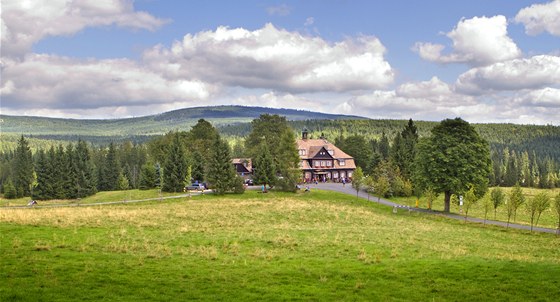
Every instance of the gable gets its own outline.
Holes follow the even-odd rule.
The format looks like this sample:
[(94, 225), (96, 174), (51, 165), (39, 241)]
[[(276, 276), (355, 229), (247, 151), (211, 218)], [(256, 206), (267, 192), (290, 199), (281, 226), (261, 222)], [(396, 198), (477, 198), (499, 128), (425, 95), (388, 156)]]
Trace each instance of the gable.
[(332, 157), (328, 149), (323, 146), (324, 147), (311, 147), (316, 150), (311, 151), (310, 149), (310, 157), (316, 159), (333, 159), (333, 155)]
[[(297, 145), (299, 152), (300, 158), (305, 159), (317, 158), (321, 158), (328, 159), (328, 158), (337, 159), (341, 158), (348, 159), (354, 158), (344, 152), (333, 144), (329, 142), (325, 139), (297, 139)], [(329, 156), (321, 155), (320, 153), (323, 148)], [(319, 155), (321, 157), (315, 157)]]

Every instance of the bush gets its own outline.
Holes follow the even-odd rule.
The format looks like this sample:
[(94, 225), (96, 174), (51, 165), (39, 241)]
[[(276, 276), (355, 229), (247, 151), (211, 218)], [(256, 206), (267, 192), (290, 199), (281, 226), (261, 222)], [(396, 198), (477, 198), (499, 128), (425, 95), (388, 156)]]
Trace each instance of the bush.
[(17, 198), (17, 194), (16, 189), (11, 180), (8, 180), (4, 186), (4, 197), (8, 199), (13, 199)]
[(241, 177), (237, 176), (234, 181), (233, 192), (236, 194), (243, 194), (245, 190), (244, 179)]
[(398, 176), (394, 178), (392, 183), (391, 185), (394, 196), (405, 196), (405, 183), (401, 177), (399, 176)]

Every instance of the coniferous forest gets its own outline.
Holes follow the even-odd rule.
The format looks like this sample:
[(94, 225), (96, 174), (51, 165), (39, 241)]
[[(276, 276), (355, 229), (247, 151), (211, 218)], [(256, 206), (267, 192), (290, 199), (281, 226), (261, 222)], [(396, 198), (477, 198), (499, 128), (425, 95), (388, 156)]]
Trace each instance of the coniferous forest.
[[(178, 191), (190, 181), (207, 182), (211, 163), (217, 161), (211, 156), (244, 157), (258, 157), (260, 148), (255, 146), (253, 128), (260, 124), (241, 122), (230, 124), (220, 123), (216, 126), (202, 118), (188, 130), (178, 130), (159, 135), (110, 137), (106, 136), (85, 137), (61, 135), (52, 140), (31, 135), (22, 135), (14, 139), (14, 134), (2, 136), (4, 146), (0, 152), (0, 181), (1, 191), (6, 198), (29, 196), (36, 199), (74, 199), (91, 195), (98, 191), (159, 188), (169, 191)], [(300, 137), (302, 128), (308, 129), (311, 137), (323, 136), (354, 157), (357, 165), (368, 175), (382, 175), (389, 187), (386, 195), (404, 196), (414, 194), (414, 162), (417, 142), (428, 135), (438, 122), (387, 120), (346, 119), (328, 120), (306, 120), (288, 121), (284, 117), (279, 124), (262, 124), (271, 127), (286, 127), (291, 130), (291, 137)], [(525, 187), (548, 188), (560, 187), (560, 127), (506, 124), (473, 124), (474, 128), (490, 146), (491, 170), (487, 178), (489, 186), (512, 186), (518, 183)], [(283, 162), (275, 155), (279, 153), (270, 142), (266, 145), (277, 164)], [(227, 152), (216, 152), (213, 146), (230, 147)], [(224, 191), (234, 190), (235, 183), (224, 185)], [(175, 170), (175, 179), (168, 177)]]

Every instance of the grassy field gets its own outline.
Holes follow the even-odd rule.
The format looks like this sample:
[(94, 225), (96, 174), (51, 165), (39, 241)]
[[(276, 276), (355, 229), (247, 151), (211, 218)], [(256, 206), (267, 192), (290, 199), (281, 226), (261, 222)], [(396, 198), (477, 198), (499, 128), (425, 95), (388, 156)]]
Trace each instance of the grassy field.
[[(527, 210), (526, 205), (527, 201), (540, 192), (546, 192), (551, 199), (551, 206), (545, 211), (542, 214), (539, 221), (538, 226), (556, 229), (558, 226), (558, 217), (552, 206), (552, 199), (560, 193), (560, 188), (552, 189), (521, 188), (526, 198), (526, 202), (518, 209), (515, 222), (512, 217), (511, 221), (520, 224), (530, 225), (530, 215)], [(484, 219), (485, 214), (484, 212), (483, 201), (482, 199), (470, 208), (468, 215), (470, 217), (476, 217)], [(495, 220), (507, 222), (508, 219), (506, 205), (502, 204), (497, 208)], [(390, 199), (394, 202), (410, 206), (415, 206), (416, 197), (397, 197)], [(444, 208), (444, 199), (443, 194), (440, 194), (432, 206), (432, 210), (442, 211)], [(451, 203), (451, 213), (464, 215), (464, 211), (461, 213), (459, 205)], [(429, 207), (425, 198), (419, 198), (419, 208), (426, 208)], [(488, 214), (488, 219), (494, 220), (494, 210), (493, 206)], [(511, 188), (502, 188), (507, 201)], [(488, 198), (490, 193), (488, 193), (484, 198)]]
[(169, 201), (105, 206), (31, 209), (0, 209), (0, 301), (174, 301), (197, 300), (227, 301), (266, 300), (359, 301), (477, 301), (556, 301), (560, 295), (560, 238), (550, 234), (540, 234), (468, 223), (404, 211), (394, 215), (389, 208), (334, 192), (313, 191), (294, 195), (279, 193), (260, 194), (255, 192), (222, 197), (206, 195)]
[[(38, 205), (53, 205), (76, 204), (87, 204), (105, 202), (115, 202), (122, 201), (139, 200), (162, 197), (175, 196), (182, 193), (169, 193), (163, 192), (160, 194), (158, 189), (144, 190), (139, 190), (116, 191), (107, 191), (99, 192), (96, 194), (82, 199), (68, 200), (56, 200), (38, 201)], [(30, 201), (30, 197), (26, 197), (17, 199), (6, 199), (0, 196), (0, 206), (24, 206)]]

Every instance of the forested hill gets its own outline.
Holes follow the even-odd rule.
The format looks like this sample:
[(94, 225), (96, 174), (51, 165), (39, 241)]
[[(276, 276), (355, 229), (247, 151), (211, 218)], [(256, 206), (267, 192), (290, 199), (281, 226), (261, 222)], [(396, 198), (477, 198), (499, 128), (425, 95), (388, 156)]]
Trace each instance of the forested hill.
[[(30, 138), (32, 148), (82, 139), (95, 144), (107, 144), (111, 141), (131, 140), (138, 143), (145, 142), (153, 136), (175, 130), (189, 131), (199, 118), (203, 118), (211, 122), (226, 138), (245, 137), (250, 131), (250, 122), (264, 113), (286, 116), (292, 128), (298, 132), (307, 127), (312, 137), (318, 137), (322, 134), (332, 141), (341, 136), (360, 135), (368, 139), (379, 139), (384, 133), (390, 140), (406, 126), (407, 120), (374, 120), (356, 116), (336, 115), (289, 109), (278, 109), (259, 107), (229, 106), (214, 106), (182, 109), (144, 117), (108, 120), (84, 120), (13, 116), (0, 115), (0, 138), (1, 144), (0, 151), (13, 149), (18, 138), (22, 134)], [(560, 126), (502, 124), (473, 124), (482, 137), (490, 143), (494, 152), (499, 153), (507, 147), (510, 151), (535, 153), (537, 157), (548, 157), (560, 163)], [(430, 131), (439, 122), (415, 121), (420, 137), (429, 135)]]
[(47, 137), (63, 139), (67, 136), (81, 136), (85, 137), (102, 136), (141, 136), (163, 134), (172, 130), (183, 130), (187, 131), (196, 123), (198, 119), (203, 118), (211, 122), (216, 126), (232, 125), (240, 123), (247, 123), (263, 114), (277, 114), (283, 116), (292, 121), (316, 119), (320, 120), (327, 119), (366, 119), (358, 116), (338, 115), (291, 109), (279, 109), (259, 107), (231, 106), (216, 106), (214, 107), (201, 107), (181, 109), (159, 114), (142, 117), (120, 119), (96, 120), (87, 120), (37, 117), (15, 116), (0, 115), (0, 129), (2, 133), (6, 133), (30, 135), (37, 137)]

